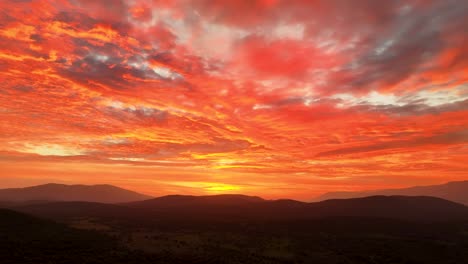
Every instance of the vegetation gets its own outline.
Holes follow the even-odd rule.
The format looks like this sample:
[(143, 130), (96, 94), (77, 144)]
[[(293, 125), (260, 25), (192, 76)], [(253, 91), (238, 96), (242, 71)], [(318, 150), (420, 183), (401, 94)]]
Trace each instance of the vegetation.
[(466, 222), (446, 222), (426, 223), (374, 218), (333, 218), (304, 221), (253, 221), (249, 222), (227, 221), (191, 221), (184, 219), (159, 220), (135, 222), (115, 221), (103, 219), (82, 218), (70, 220), (70, 224), (83, 229), (71, 228), (65, 225), (39, 219), (7, 210), (0, 210), (0, 257), (3, 263), (132, 263), (343, 263), (425, 263), (468, 263), (468, 226)]

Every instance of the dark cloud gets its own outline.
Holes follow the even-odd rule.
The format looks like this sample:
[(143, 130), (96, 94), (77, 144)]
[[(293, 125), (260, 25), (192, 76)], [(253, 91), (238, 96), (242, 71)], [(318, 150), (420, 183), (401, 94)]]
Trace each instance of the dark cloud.
[(146, 125), (159, 124), (163, 123), (168, 119), (169, 115), (166, 111), (163, 111), (158, 109), (145, 107), (141, 106), (135, 107), (136, 106), (128, 107), (114, 107), (110, 106), (103, 109), (104, 113), (105, 113), (115, 119), (125, 123), (137, 123)]
[(74, 54), (79, 57), (84, 58), (91, 54), (100, 55), (105, 55), (112, 58), (116, 63), (115, 59), (120, 61), (119, 62), (123, 61), (127, 56), (139, 56), (130, 53), (122, 47), (115, 43), (109, 43), (111, 42), (103, 43), (99, 43), (93, 42), (87, 39), (81, 38), (74, 38), (72, 39), (74, 46)]
[(274, 104), (277, 106), (286, 106), (290, 105), (303, 104), (306, 102), (307, 98), (299, 97), (288, 97), (290, 98), (283, 99), (275, 102)]
[(126, 1), (122, 0), (103, 0), (99, 1), (91, 0), (72, 0), (74, 1), (69, 1), (77, 7), (82, 10), (86, 10), (86, 13), (92, 17), (101, 21), (108, 22), (113, 22), (117, 21), (126, 20), (128, 13), (128, 7)]
[(86, 30), (92, 29), (95, 25), (101, 22), (101, 21), (95, 19), (84, 13), (75, 11), (64, 11), (60, 12), (55, 16), (53, 20), (67, 23), (81, 29)]
[(30, 36), (30, 40), (31, 39), (38, 43), (41, 43), (44, 39), (41, 35), (37, 34), (33, 34)]
[(13, 86), (12, 88), (17, 91), (24, 92), (30, 92), (34, 90), (34, 87), (29, 85), (15, 85), (17, 86)]
[(430, 114), (432, 115), (441, 114), (447, 112), (452, 112), (463, 111), (468, 110), (468, 99), (439, 105), (435, 106), (431, 106), (425, 103), (425, 100), (421, 99), (401, 106), (395, 105), (368, 105), (364, 104), (350, 108), (357, 111), (374, 112), (378, 112), (387, 114), (400, 116), (421, 115), (426, 115)]
[[(84, 58), (73, 61), (70, 67), (62, 69), (61, 73), (71, 79), (83, 84), (88, 84), (91, 82), (95, 82), (103, 84), (113, 89), (121, 89), (129, 87), (130, 82), (125, 79), (123, 75), (128, 74), (140, 78), (145, 78), (145, 72), (138, 69), (128, 68), (121, 64), (112, 64), (112, 62), (102, 61), (93, 56), (89, 56)], [(119, 57), (114, 60), (120, 61)]]
[[(427, 77), (422, 75), (444, 72), (447, 67), (455, 71), (467, 60), (466, 43), (468, 43), (468, 35), (463, 33), (468, 27), (468, 2), (459, 0), (401, 1), (396, 0), (382, 1), (365, 0), (361, 1), (345, 1), (341, 0), (323, 1), (226, 1), (221, 4), (215, 4), (209, 1), (186, 1), (186, 7), (213, 23), (246, 29), (259, 28), (256, 34), (245, 37), (237, 46), (239, 54), (247, 66), (254, 71), (256, 77), (283, 77), (296, 80), (310, 81), (314, 79), (309, 70), (337, 68), (342, 69), (337, 71), (328, 71), (329, 78), (325, 84), (316, 85), (315, 89), (327, 94), (334, 91), (365, 92), (372, 90), (388, 89), (410, 77), (419, 76), (421, 80)], [(279, 41), (267, 40), (273, 36), (273, 30), (276, 26), (299, 23), (304, 27), (304, 38), (296, 42), (284, 38)], [(438, 60), (442, 53), (452, 51), (454, 55), (449, 65), (438, 65)], [(315, 49), (314, 46), (328, 45), (331, 49), (335, 49), (334, 54), (325, 57), (322, 47)], [(324, 44), (331, 38), (337, 43)], [(313, 40), (304, 46), (304, 40)], [(258, 34), (266, 38), (254, 37)], [(319, 36), (328, 36), (323, 39)]]
[(147, 58), (149, 62), (155, 62), (158, 64), (165, 65), (170, 68), (175, 69), (183, 73), (201, 75), (205, 74), (205, 71), (210, 69), (204, 69), (207, 67), (213, 67), (209, 65), (203, 65), (209, 63), (204, 63), (203, 57), (192, 55), (182, 55), (177, 56), (177, 55), (171, 52), (167, 51), (163, 51), (161, 52), (156, 52)]
[[(426, 66), (445, 50), (460, 48), (468, 42), (468, 35), (462, 33), (468, 28), (468, 20), (466, 16), (468, 9), (468, 1), (443, 0), (441, 1), (430, 1), (422, 7), (415, 8), (409, 4), (401, 7), (399, 12), (390, 21), (390, 26), (381, 32), (372, 32), (374, 38), (369, 41), (363, 54), (345, 67), (352, 77), (349, 84), (344, 86), (350, 89), (366, 90), (371, 89), (373, 84), (387, 85), (393, 85), (404, 80), (410, 76), (429, 70)], [(457, 57), (462, 56), (463, 52), (455, 50)], [(460, 36), (455, 39), (450, 36)]]
[[(167, 70), (169, 76), (159, 74), (153, 70), (143, 58), (137, 55), (127, 60), (121, 57), (113, 57), (108, 55), (108, 53), (93, 52), (89, 52), (86, 57), (74, 60), (71, 65), (60, 70), (62, 74), (80, 83), (89, 84), (92, 82), (100, 83), (112, 89), (126, 89), (131, 88), (135, 80), (130, 80), (125, 76), (131, 76), (138, 79), (143, 80), (149, 79), (163, 81), (167, 83), (183, 81), (183, 78), (180, 74)], [(149, 88), (153, 86), (145, 85)]]

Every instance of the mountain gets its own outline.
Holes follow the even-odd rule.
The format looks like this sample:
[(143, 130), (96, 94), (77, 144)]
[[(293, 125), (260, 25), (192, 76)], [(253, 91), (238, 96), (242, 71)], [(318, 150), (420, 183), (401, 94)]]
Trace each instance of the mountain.
[(224, 194), (220, 195), (197, 196), (185, 195), (169, 195), (147, 200), (129, 203), (126, 205), (135, 208), (148, 209), (175, 208), (203, 206), (236, 206), (249, 204), (254, 203), (265, 202), (265, 200), (259, 197), (255, 196), (251, 196), (235, 194)]
[(264, 214), (270, 214), (280, 219), (319, 219), (335, 217), (380, 218), (430, 222), (468, 220), (468, 207), (463, 205), (435, 197), (417, 196), (369, 196), (371, 197), (344, 199), (337, 199), (311, 203), (298, 203), (274, 201), (265, 206), (256, 208), (255, 211)]
[(457, 181), (453, 182), (449, 182), (445, 184), (428, 186), (419, 186), (400, 189), (392, 189), (378, 190), (354, 192), (332, 192), (326, 193), (314, 199), (314, 201), (322, 201), (330, 199), (343, 199), (382, 195), (389, 196), (393, 195), (410, 196), (432, 196), (463, 204), (468, 205), (468, 181)]
[(82, 217), (90, 217), (110, 219), (114, 218), (125, 219), (129, 221), (154, 221), (186, 224), (186, 222), (216, 222), (261, 221), (265, 220), (278, 221), (289, 221), (313, 219), (322, 219), (330, 217), (346, 217), (381, 218), (432, 222), (441, 221), (468, 220), (468, 207), (463, 205), (435, 197), (391, 196), (376, 196), (361, 198), (330, 200), (312, 203), (307, 203), (291, 200), (264, 200), (258, 197), (237, 195), (195, 196), (172, 195), (143, 201), (115, 205), (83, 202), (60, 202), (22, 206), (13, 209), (38, 216), (60, 220), (65, 218)]
[(310, 211), (323, 216), (339, 216), (362, 217), (389, 218), (409, 220), (447, 221), (450, 220), (468, 220), (468, 207), (461, 204), (456, 203), (439, 198), (426, 196), (369, 196), (369, 197), (345, 199), (335, 199), (314, 203), (310, 203)]
[(198, 196), (170, 195), (152, 199), (134, 202), (113, 204), (109, 204), (92, 202), (77, 202), (73, 201), (57, 202), (50, 202), (18, 203), (7, 207), (11, 209), (36, 216), (60, 221), (73, 218), (88, 217), (106, 219), (117, 219), (136, 222), (147, 221), (151, 221), (155, 219), (186, 219), (186, 214), (193, 214), (190, 218), (196, 218), (214, 216), (221, 216), (222, 212), (234, 207), (238, 209), (234, 212), (241, 212), (251, 204), (266, 201), (258, 197), (239, 195), (228, 195)]
[(107, 203), (121, 203), (150, 199), (152, 197), (117, 187), (110, 185), (68, 185), (51, 183), (49, 184), (23, 188), (0, 189), (0, 201), (14, 202), (37, 201), (81, 201)]

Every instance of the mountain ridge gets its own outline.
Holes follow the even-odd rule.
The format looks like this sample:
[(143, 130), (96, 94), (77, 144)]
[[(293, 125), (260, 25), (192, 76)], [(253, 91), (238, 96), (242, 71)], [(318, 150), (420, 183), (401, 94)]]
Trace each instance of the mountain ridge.
[[(48, 218), (60, 218), (85, 216), (90, 217), (144, 219), (150, 221), (158, 221), (165, 220), (171, 222), (178, 221), (186, 222), (187, 218), (193, 221), (218, 221), (222, 222), (251, 220), (255, 221), (259, 220), (278, 221), (323, 219), (329, 217), (349, 217), (382, 218), (421, 221), (435, 221), (468, 220), (468, 208), (464, 205), (434, 197), (418, 196), (373, 196), (361, 198), (343, 199), (337, 199), (311, 203), (288, 200), (261, 200), (250, 197), (234, 196), (235, 200), (226, 199), (222, 196), (170, 196), (169, 199), (154, 199), (117, 205), (80, 202), (60, 202), (30, 205), (13, 208), (22, 212)], [(171, 201), (172, 198), (177, 198), (176, 202)]]
[(385, 195), (422, 196), (429, 196), (436, 197), (459, 203), (466, 205), (468, 205), (468, 180), (466, 181), (453, 181), (438, 185), (420, 186), (414, 186), (405, 188), (387, 189), (376, 190), (356, 191), (329, 192), (316, 197), (313, 201), (315, 202), (333, 199), (339, 199), (360, 198), (370, 196)]
[(35, 201), (83, 201), (90, 202), (113, 203), (121, 203), (150, 199), (153, 197), (108, 184), (87, 185), (81, 184), (71, 185), (52, 183), (21, 188), (14, 188), (0, 189), (0, 201), (16, 202)]
[(202, 204), (217, 205), (231, 205), (248, 203), (255, 202), (253, 203), (267, 201), (262, 198), (257, 196), (251, 196), (240, 194), (220, 194), (216, 195), (204, 195), (200, 196), (188, 195), (168, 195), (145, 200), (128, 203), (125, 205), (138, 208), (140, 207), (157, 206), (163, 205), (168, 206), (178, 207), (189, 206), (194, 206)]

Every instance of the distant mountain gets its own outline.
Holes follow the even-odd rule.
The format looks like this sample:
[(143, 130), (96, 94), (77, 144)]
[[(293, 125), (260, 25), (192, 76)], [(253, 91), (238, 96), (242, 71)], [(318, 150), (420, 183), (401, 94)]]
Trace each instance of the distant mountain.
[(468, 207), (461, 204), (456, 203), (439, 198), (426, 196), (368, 196), (370, 197), (345, 199), (335, 199), (314, 203), (310, 203), (310, 212), (324, 216), (337, 216), (360, 217), (391, 218), (397, 219), (412, 220), (446, 221), (451, 220), (468, 220)]
[(289, 221), (313, 219), (320, 219), (332, 217), (384, 218), (417, 221), (437, 221), (468, 220), (468, 207), (463, 205), (442, 199), (433, 197), (383, 196), (375, 196), (362, 198), (330, 200), (313, 203), (307, 203), (291, 200), (264, 200), (258, 197), (235, 195), (201, 196), (189, 196), (173, 195), (142, 201), (115, 205), (79, 202), (61, 202), (42, 204), (36, 204), (14, 208), (16, 210), (47, 218), (60, 219), (71, 217), (118, 218), (134, 221), (155, 221), (186, 224), (186, 222), (202, 221), (208, 222), (271, 221)]
[(468, 207), (457, 203), (434, 197), (418, 196), (420, 197), (400, 196), (373, 196), (361, 198), (343, 199), (328, 200), (320, 202), (310, 203), (294, 203), (291, 201), (275, 201), (271, 202), (262, 208), (258, 207), (254, 211), (259, 212), (265, 211), (280, 219), (312, 219), (336, 217), (378, 218), (397, 219), (415, 221), (439, 221), (468, 220)]
[(432, 220), (437, 221), (441, 220), (468, 219), (468, 207), (457, 203), (434, 197), (384, 196), (377, 196), (362, 198), (323, 201), (314, 203), (306, 203), (293, 200), (266, 200), (254, 196), (232, 195), (217, 195), (215, 196), (168, 196), (126, 204), (128, 207), (157, 212), (161, 215), (168, 216), (178, 216), (183, 218), (184, 215), (193, 219), (198, 218), (266, 219), (281, 220), (310, 219), (339, 216), (350, 217), (366, 217), (389, 218), (412, 220)]
[(16, 202), (35, 201), (81, 201), (107, 203), (121, 203), (144, 200), (152, 198), (152, 197), (117, 187), (110, 185), (68, 185), (51, 183), (49, 184), (23, 188), (0, 189), (0, 201)]
[(392, 195), (415, 196), (432, 196), (463, 204), (468, 205), (468, 181), (457, 181), (455, 182), (450, 182), (445, 184), (428, 186), (419, 186), (407, 188), (399, 189), (391, 189), (367, 191), (355, 192), (332, 192), (324, 194), (313, 200), (315, 201), (321, 201), (331, 199), (343, 199), (364, 197), (368, 196), (385, 195), (387, 196)]

